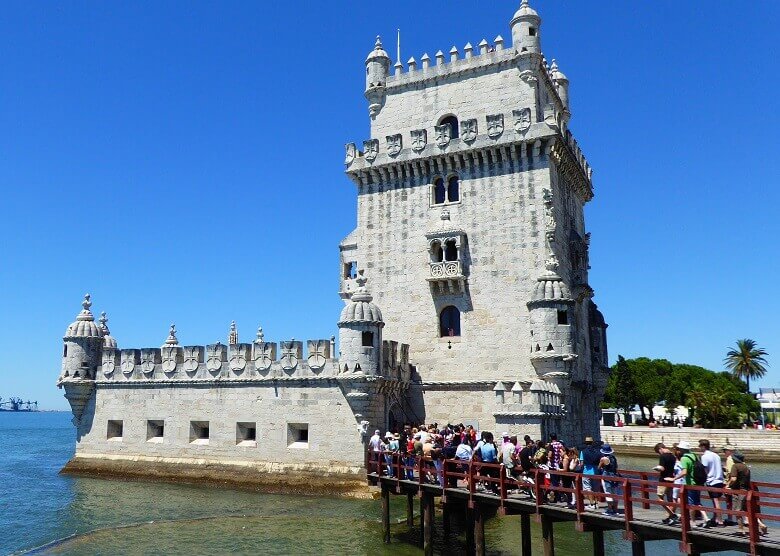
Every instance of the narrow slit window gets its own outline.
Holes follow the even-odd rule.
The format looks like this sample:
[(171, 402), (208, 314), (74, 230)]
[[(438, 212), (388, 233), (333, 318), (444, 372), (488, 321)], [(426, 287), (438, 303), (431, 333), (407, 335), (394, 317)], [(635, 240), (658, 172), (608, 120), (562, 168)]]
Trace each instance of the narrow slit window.
[(459, 179), (456, 175), (449, 178), (448, 183), (447, 194), (449, 202), (459, 202)]
[(558, 310), (557, 313), (557, 320), (559, 325), (568, 325), (569, 323), (568, 315), (568, 311), (564, 310)]
[(443, 178), (436, 178), (434, 181), (434, 189), (433, 193), (434, 199), (433, 198), (434, 204), (442, 204), (446, 202), (446, 190)]
[(370, 331), (363, 331), (362, 334), (362, 347), (374, 347), (374, 333)]
[(107, 440), (112, 441), (123, 441), (123, 420), (109, 420), (107, 424)]

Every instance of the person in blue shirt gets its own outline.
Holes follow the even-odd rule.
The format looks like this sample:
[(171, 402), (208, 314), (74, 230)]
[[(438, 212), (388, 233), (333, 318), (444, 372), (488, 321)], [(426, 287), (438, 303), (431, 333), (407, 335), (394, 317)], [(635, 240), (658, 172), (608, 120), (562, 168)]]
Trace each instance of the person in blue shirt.
[[(599, 446), (595, 443), (592, 437), (589, 436), (585, 438), (585, 446), (579, 455), (583, 465), (582, 475), (597, 475), (601, 474), (599, 467), (599, 461), (602, 457)], [(601, 482), (598, 478), (594, 478), (583, 476), (582, 481), (582, 487), (584, 491), (596, 493), (601, 491)], [(598, 509), (598, 498), (593, 495), (587, 495), (589, 509)]]

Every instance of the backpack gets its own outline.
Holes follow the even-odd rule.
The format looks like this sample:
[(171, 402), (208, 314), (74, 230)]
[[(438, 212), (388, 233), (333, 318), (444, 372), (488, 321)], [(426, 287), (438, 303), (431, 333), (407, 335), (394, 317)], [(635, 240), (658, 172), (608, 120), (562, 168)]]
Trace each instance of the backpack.
[(706, 469), (700, 460), (693, 454), (687, 453), (686, 456), (691, 456), (688, 458), (693, 460), (693, 483), (697, 486), (701, 486), (705, 485), (708, 475)]
[(544, 448), (539, 448), (534, 455), (533, 459), (537, 462), (541, 461), (546, 455), (548, 451)]

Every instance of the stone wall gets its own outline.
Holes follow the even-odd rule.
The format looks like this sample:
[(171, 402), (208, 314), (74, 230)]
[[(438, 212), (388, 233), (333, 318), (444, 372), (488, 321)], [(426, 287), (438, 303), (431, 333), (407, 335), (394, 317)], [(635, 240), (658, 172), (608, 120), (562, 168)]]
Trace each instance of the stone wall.
[(601, 426), (602, 440), (611, 444), (620, 452), (641, 455), (653, 455), (652, 449), (659, 441), (669, 446), (685, 440), (696, 448), (700, 439), (708, 439), (715, 450), (719, 451), (724, 445), (732, 445), (748, 456), (758, 457), (765, 461), (780, 461), (780, 432), (774, 431), (681, 428), (663, 427), (654, 429), (636, 426), (618, 427)]

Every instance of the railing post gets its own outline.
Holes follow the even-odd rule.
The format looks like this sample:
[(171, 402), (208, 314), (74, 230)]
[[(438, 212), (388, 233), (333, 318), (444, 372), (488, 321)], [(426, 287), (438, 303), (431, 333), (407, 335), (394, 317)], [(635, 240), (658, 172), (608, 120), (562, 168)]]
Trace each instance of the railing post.
[(468, 484), (469, 498), (468, 504), (469, 508), (473, 508), (473, 495), (475, 491), (475, 484), (474, 471), (473, 460), (470, 460), (468, 467)]
[[(534, 476), (534, 489), (535, 493), (537, 514), (541, 513), (540, 512), (540, 507), (542, 504), (542, 491), (540, 483), (543, 480), (543, 473), (540, 473), (538, 468), (533, 468)], [(540, 475), (542, 475), (542, 477), (540, 480)]]
[[(649, 491), (650, 487), (647, 483), (649, 480), (649, 475), (646, 473), (642, 473), (640, 476), (642, 483), (641, 498), (644, 500), (649, 500)], [(642, 507), (644, 509), (650, 509), (650, 505), (648, 501), (644, 501)]]
[(575, 505), (578, 518), (578, 522), (581, 518), (581, 516), (584, 512), (584, 497), (582, 485), (582, 475), (580, 472), (575, 478), (574, 486), (575, 492)]
[(422, 456), (417, 456), (418, 477), (418, 481), (420, 492), (422, 492), (422, 486), (424, 481), (423, 476), (424, 478), (424, 455), (420, 455)]
[(634, 536), (631, 530), (631, 521), (633, 521), (632, 489), (630, 481), (628, 478), (623, 478), (623, 496), (624, 514), (626, 538), (632, 540)]
[(382, 514), (383, 540), (385, 544), (390, 544), (391, 540), (390, 527), (390, 494), (387, 486), (383, 485), (381, 488)]
[(684, 553), (690, 553), (690, 548), (689, 535), (691, 526), (690, 519), (690, 514), (688, 507), (686, 485), (683, 483), (680, 487), (680, 508), (681, 530), (681, 543), (680, 550)]
[(505, 476), (506, 472), (506, 468), (504, 464), (500, 464), (499, 470), (500, 474), (499, 481), (499, 489), (500, 507), (500, 511), (503, 512), (505, 511), (504, 504), (507, 495), (506, 490)]
[(757, 508), (757, 501), (756, 492), (751, 488), (747, 493), (746, 500), (746, 504), (748, 516), (748, 531), (750, 547), (750, 554), (753, 555), (757, 554), (756, 550), (756, 546), (759, 541), (758, 519), (756, 515), (758, 513)]

